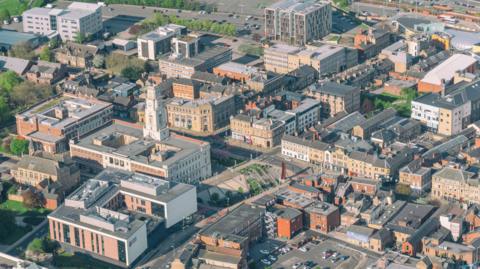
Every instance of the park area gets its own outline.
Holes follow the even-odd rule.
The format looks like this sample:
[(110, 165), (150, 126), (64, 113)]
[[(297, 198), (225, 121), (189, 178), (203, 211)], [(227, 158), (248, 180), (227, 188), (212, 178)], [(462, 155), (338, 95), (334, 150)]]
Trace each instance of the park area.
[[(46, 209), (42, 208), (27, 208), (22, 202), (7, 200), (0, 203), (0, 244), (5, 245), (10, 245), (14, 243), (30, 231), (36, 226), (46, 219), (46, 215), (50, 212)], [(6, 187), (5, 194), (7, 194), (9, 188)]]

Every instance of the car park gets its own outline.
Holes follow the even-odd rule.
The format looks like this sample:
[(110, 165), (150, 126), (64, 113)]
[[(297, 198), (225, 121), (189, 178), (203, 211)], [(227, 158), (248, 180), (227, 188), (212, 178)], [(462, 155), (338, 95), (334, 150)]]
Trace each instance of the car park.
[(259, 251), (261, 252), (259, 253), (267, 255), (271, 253), (267, 250), (263, 249)]
[(266, 265), (271, 265), (271, 262), (267, 259), (262, 259), (261, 262)]

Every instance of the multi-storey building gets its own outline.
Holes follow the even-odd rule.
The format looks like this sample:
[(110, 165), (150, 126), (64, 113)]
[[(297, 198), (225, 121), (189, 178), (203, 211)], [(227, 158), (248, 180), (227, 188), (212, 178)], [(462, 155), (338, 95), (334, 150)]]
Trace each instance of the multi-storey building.
[(418, 86), (418, 91), (421, 92), (426, 93), (430, 92), (444, 94), (445, 89), (455, 83), (454, 80), (455, 74), (458, 72), (468, 72), (472, 73), (475, 72), (478, 61), (474, 57), (462, 54), (455, 54), (434, 68), (425, 75), (424, 78), (419, 81)]
[(55, 50), (55, 60), (60, 63), (74, 67), (83, 68), (90, 68), (93, 64), (93, 59), (99, 50), (97, 47), (93, 46), (79, 44), (72, 42), (67, 42), (62, 45), (59, 49)]
[(410, 186), (411, 189), (416, 191), (423, 192), (431, 189), (431, 168), (422, 167), (420, 159), (418, 159), (411, 162), (407, 165), (403, 167), (399, 170), (399, 182), (406, 185)]
[(351, 113), (360, 110), (360, 89), (355, 87), (340, 84), (332, 82), (326, 82), (319, 84), (311, 85), (306, 91), (306, 95), (316, 99), (321, 102), (321, 111), (322, 116), (326, 118), (335, 116), (337, 114), (344, 111), (344, 112)]
[(171, 41), (175, 36), (180, 35), (186, 34), (186, 27), (184, 26), (173, 24), (167, 24), (169, 25), (162, 26), (153, 31), (143, 35), (137, 38), (138, 58), (146, 60), (155, 60), (159, 57), (157, 56), (167, 53), (171, 51)]
[(303, 45), (310, 41), (320, 39), (329, 34), (332, 27), (332, 12), (330, 3), (324, 1), (310, 0), (306, 1), (292, 0), (285, 0), (274, 4), (264, 9), (265, 21), (265, 36), (270, 39), (299, 45)]
[(306, 226), (314, 230), (318, 230), (322, 232), (327, 233), (334, 230), (340, 225), (340, 212), (338, 208), (334, 205), (319, 201), (317, 201), (305, 209), (306, 219), (307, 221)]
[(329, 45), (325, 45), (301, 47), (293, 46), (282, 44), (274, 44), (264, 50), (264, 55), (265, 69), (276, 73), (285, 74), (293, 71), (304, 65), (310, 66), (316, 70), (321, 75), (325, 75), (339, 72), (355, 65), (357, 61), (351, 58), (348, 50), (344, 47)]
[(352, 131), (352, 135), (359, 137), (363, 139), (367, 139), (371, 137), (371, 135), (374, 131), (378, 130), (381, 125), (389, 120), (396, 115), (396, 110), (392, 108), (389, 108), (373, 116), (360, 124), (355, 126)]
[(199, 98), (200, 96), (200, 89), (203, 85), (203, 84), (195, 80), (182, 78), (177, 78), (172, 81), (172, 90), (173, 96), (179, 98), (189, 100), (194, 100)]
[(319, 101), (310, 98), (306, 98), (299, 103), (295, 108), (286, 111), (286, 114), (295, 116), (296, 126), (296, 130), (300, 133), (309, 128), (317, 124), (320, 120), (320, 110), (321, 106)]
[(390, 36), (391, 36), (390, 32), (382, 29), (370, 28), (369, 29), (361, 30), (354, 36), (354, 47), (359, 50), (359, 60), (363, 60), (371, 58), (377, 55), (386, 47), (390, 44)]
[(41, 150), (53, 153), (63, 152), (68, 150), (68, 144), (70, 139), (75, 139), (81, 137), (94, 130), (104, 126), (112, 121), (113, 108), (111, 104), (91, 99), (74, 98), (65, 96), (43, 102), (27, 110), (16, 115), (17, 134), (32, 141), (34, 150)]
[(56, 187), (62, 191), (69, 191), (80, 182), (80, 171), (75, 163), (69, 158), (62, 158), (49, 154), (44, 154), (42, 155), (31, 155), (25, 156), (12, 168), (10, 172), (16, 182), (20, 184), (34, 186), (32, 187), (42, 188), (50, 183), (55, 184)]
[(50, 239), (57, 241), (66, 249), (72, 251), (81, 251), (123, 267), (128, 267), (149, 247), (153, 246), (159, 234), (165, 237), (165, 231), (197, 211), (196, 188), (186, 184), (168, 181), (155, 177), (113, 169), (107, 169), (95, 177), (89, 180), (64, 200), (66, 202), (48, 216)]
[(329, 147), (329, 145), (320, 141), (314, 140), (316, 141), (306, 140), (299, 137), (288, 135), (284, 135), (282, 138), (282, 154), (289, 157), (298, 159), (303, 161), (317, 164), (321, 164), (324, 162), (325, 154)]
[(232, 139), (248, 144), (262, 148), (272, 148), (280, 144), (285, 128), (284, 123), (278, 120), (265, 118), (259, 119), (255, 119), (249, 116), (241, 114), (230, 118), (230, 126), (232, 133)]
[(474, 173), (455, 168), (445, 167), (439, 171), (432, 175), (432, 197), (439, 199), (464, 202), (467, 203), (480, 203), (480, 194), (479, 179)]
[(108, 167), (112, 167), (128, 171), (137, 172), (158, 176), (171, 180), (194, 183), (211, 176), (210, 153), (210, 147), (209, 143), (173, 134), (171, 136), (167, 124), (167, 118), (164, 100), (160, 95), (160, 87), (147, 86), (147, 93), (145, 113), (145, 127), (127, 123), (118, 122), (90, 134), (84, 138), (70, 143), (70, 155), (76, 159), (81, 166), (95, 171), (102, 170)]
[(50, 85), (55, 83), (64, 78), (66, 74), (66, 66), (60, 63), (55, 63), (39, 60), (36, 64), (31, 67), (26, 73), (26, 78), (30, 81), (37, 84), (45, 84)]
[(243, 204), (235, 209), (227, 215), (207, 227), (199, 232), (198, 237), (199, 241), (205, 248), (205, 252), (200, 252), (198, 258), (203, 261), (208, 265), (217, 265), (228, 266), (228, 268), (243, 269), (248, 268), (247, 263), (247, 254), (250, 246), (263, 237), (265, 208)]
[(197, 134), (206, 135), (211, 134), (228, 125), (230, 121), (230, 117), (235, 115), (235, 100), (233, 95), (219, 96), (221, 97), (214, 96), (204, 97), (200, 99), (190, 100), (179, 98), (172, 98), (166, 105), (168, 126), (173, 128), (192, 132)]
[(169, 78), (177, 78), (181, 77), (186, 78), (191, 78), (194, 73), (198, 71), (206, 71), (211, 72), (213, 68), (227, 62), (232, 61), (232, 49), (227, 47), (219, 46), (213, 46), (215, 47), (208, 48), (190, 57), (189, 54), (185, 55), (174, 52), (172, 54), (160, 57), (158, 61), (160, 72)]
[(470, 101), (465, 93), (461, 92), (456, 92), (443, 97), (439, 94), (435, 93), (429, 93), (419, 97), (412, 101), (412, 109), (411, 118), (418, 120), (430, 130), (439, 134), (449, 136), (457, 134), (463, 130), (470, 122), (470, 118), (472, 106)]
[(65, 9), (34, 8), (26, 11), (22, 14), (23, 20), (23, 31), (48, 36), (57, 32), (63, 41), (69, 40), (73, 41), (78, 35), (82, 35), (86, 36), (95, 34), (101, 31), (103, 27), (102, 20), (101, 6), (96, 4), (73, 2)]

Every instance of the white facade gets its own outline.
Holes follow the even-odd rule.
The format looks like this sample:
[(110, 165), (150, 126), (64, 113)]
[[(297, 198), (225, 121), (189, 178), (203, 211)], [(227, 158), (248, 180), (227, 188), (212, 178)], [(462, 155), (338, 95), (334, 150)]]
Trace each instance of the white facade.
[(412, 101), (411, 105), (412, 109), (411, 118), (414, 119), (418, 120), (424, 124), (429, 128), (433, 130), (437, 130), (438, 129), (439, 119), (439, 107), (437, 107), (422, 103), (416, 101)]
[(139, 229), (125, 242), (126, 250), (126, 264), (129, 265), (133, 263), (148, 247), (147, 230), (146, 225), (144, 225)]
[(296, 130), (299, 132), (304, 132), (305, 128), (309, 128), (317, 124), (320, 120), (320, 110), (321, 106), (319, 101), (314, 99), (308, 98), (303, 100), (300, 105), (296, 108), (288, 111), (285, 113), (296, 116)]
[(156, 30), (143, 35), (138, 38), (137, 39), (138, 58), (145, 60), (156, 60), (159, 55), (169, 52), (171, 49), (170, 47), (172, 38), (176, 36), (181, 34), (186, 31), (186, 27), (179, 25), (169, 24), (162, 27), (157, 28)]
[(167, 121), (166, 117), (167, 113), (164, 102), (158, 98), (157, 93), (157, 88), (153, 86), (147, 86), (147, 94), (145, 112), (145, 125), (143, 131), (145, 137), (149, 137), (155, 140), (161, 141), (169, 137), (169, 130), (167, 126)]
[(297, 143), (293, 143), (282, 139), (282, 155), (300, 160), (307, 162), (310, 162), (309, 155), (309, 147), (307, 146), (301, 145)]
[(196, 188), (192, 188), (192, 189), (186, 192), (172, 200), (168, 202), (165, 206), (165, 214), (166, 222), (165, 226), (168, 228), (178, 223), (187, 217), (191, 216), (193, 214), (197, 211), (197, 197)]
[(22, 14), (23, 19), (23, 31), (43, 35), (51, 35), (55, 33), (59, 34), (62, 40), (75, 40), (77, 35), (82, 34), (86, 36), (98, 33), (103, 29), (101, 7), (96, 4), (74, 2), (65, 9), (34, 8), (26, 11)]

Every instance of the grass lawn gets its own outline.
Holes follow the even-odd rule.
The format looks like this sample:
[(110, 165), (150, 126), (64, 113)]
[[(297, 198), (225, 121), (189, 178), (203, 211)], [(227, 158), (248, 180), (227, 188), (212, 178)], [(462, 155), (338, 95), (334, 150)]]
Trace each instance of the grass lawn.
[(93, 258), (87, 255), (78, 253), (74, 254), (66, 253), (62, 253), (55, 257), (53, 263), (56, 267), (61, 268), (65, 268), (88, 269), (92, 268), (99, 269), (115, 269), (120, 268), (115, 266), (101, 261)]
[(29, 209), (24, 206), (23, 203), (15, 201), (8, 200), (0, 204), (0, 209), (11, 211), (17, 215), (34, 216), (41, 215), (45, 215), (49, 213), (49, 210), (45, 209), (46, 208)]

